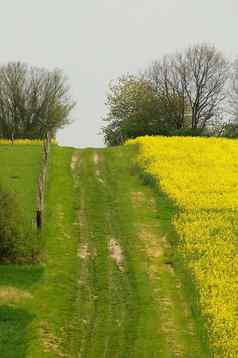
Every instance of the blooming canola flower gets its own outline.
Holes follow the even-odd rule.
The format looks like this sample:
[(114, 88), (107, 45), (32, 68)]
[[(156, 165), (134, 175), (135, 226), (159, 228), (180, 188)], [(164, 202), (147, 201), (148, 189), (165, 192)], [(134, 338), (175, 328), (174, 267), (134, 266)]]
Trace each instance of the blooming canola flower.
[[(18, 145), (41, 145), (43, 142), (43, 140), (39, 139), (33, 139), (35, 140), (29, 139), (17, 139), (13, 141), (12, 141), (8, 139), (1, 139), (0, 137), (0, 145), (7, 145), (11, 144)], [(57, 141), (54, 139), (52, 139), (51, 142), (53, 144), (57, 144)]]
[(179, 236), (178, 250), (191, 273), (199, 293), (201, 310), (207, 326), (211, 346), (213, 350), (213, 357), (238, 357), (238, 244), (237, 235), (238, 201), (238, 141), (221, 138), (175, 137), (156, 137), (146, 136), (127, 141), (127, 144), (138, 144), (138, 163), (145, 173), (153, 177), (161, 188), (178, 206), (178, 212), (172, 221)]

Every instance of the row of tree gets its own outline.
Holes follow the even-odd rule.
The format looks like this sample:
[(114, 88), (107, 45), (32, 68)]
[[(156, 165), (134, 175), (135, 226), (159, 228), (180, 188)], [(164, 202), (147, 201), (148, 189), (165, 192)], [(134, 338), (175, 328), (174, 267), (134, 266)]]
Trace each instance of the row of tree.
[(17, 138), (44, 138), (48, 132), (54, 136), (57, 129), (69, 123), (69, 115), (74, 105), (74, 103), (71, 98), (67, 80), (60, 70), (49, 71), (44, 69), (28, 66), (22, 63), (10, 63), (0, 66), (0, 138), (7, 138), (13, 141)]
[[(123, 143), (126, 139), (135, 137), (139, 135), (152, 134), (173, 135), (186, 134), (199, 135), (203, 133), (216, 134), (223, 134), (227, 131), (233, 129), (235, 121), (238, 120), (238, 60), (231, 64), (215, 46), (207, 44), (199, 44), (188, 48), (184, 51), (164, 56), (161, 60), (155, 61), (141, 73), (134, 75), (128, 74), (119, 78), (111, 83), (106, 104), (109, 110), (105, 119), (106, 124), (103, 128), (105, 143), (109, 145), (115, 145)], [(228, 119), (233, 122), (228, 123)]]

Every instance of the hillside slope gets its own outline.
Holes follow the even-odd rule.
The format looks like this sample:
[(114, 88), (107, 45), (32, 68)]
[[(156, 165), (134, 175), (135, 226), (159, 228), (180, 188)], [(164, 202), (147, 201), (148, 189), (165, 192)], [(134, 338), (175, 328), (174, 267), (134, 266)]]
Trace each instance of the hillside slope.
[[(135, 152), (133, 147), (123, 147), (99, 150), (76, 150), (54, 146), (51, 150), (44, 229), (45, 251), (42, 264), (32, 266), (0, 265), (0, 358), (54, 358), (59, 357), (74, 358), (149, 358), (156, 357), (166, 358), (173, 357), (200, 358), (209, 356), (199, 334), (199, 326), (191, 311), (190, 303), (183, 289), (181, 281), (167, 257), (170, 248), (166, 235), (170, 235), (167, 223), (166, 206), (161, 205), (159, 213), (153, 192), (141, 182), (133, 167)], [(165, 235), (162, 225), (168, 229)]]
[(124, 358), (135, 357), (182, 357), (191, 358), (208, 356), (198, 335), (197, 325), (192, 316), (191, 310), (180, 281), (166, 255), (170, 245), (161, 230), (161, 222), (164, 213), (158, 213), (154, 196), (151, 190), (142, 184), (133, 171), (134, 148), (119, 147), (114, 149), (98, 150), (85, 150), (74, 153), (73, 166), (78, 204), (79, 241), (78, 252), (79, 267), (78, 280), (78, 298), (75, 304), (75, 317), (72, 330), (71, 355), (76, 357), (78, 352), (81, 358), (118, 357)]

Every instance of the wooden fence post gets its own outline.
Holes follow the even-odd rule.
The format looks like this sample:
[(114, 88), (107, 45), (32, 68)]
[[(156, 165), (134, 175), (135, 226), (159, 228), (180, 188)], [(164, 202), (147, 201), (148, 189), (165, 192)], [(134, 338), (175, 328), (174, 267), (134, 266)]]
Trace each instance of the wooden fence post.
[(41, 230), (43, 225), (43, 219), (44, 203), (44, 199), (46, 183), (48, 167), (48, 161), (50, 146), (50, 135), (51, 134), (47, 133), (46, 139), (43, 140), (43, 160), (41, 172), (38, 178), (37, 189), (37, 200), (36, 219), (36, 223), (37, 229)]

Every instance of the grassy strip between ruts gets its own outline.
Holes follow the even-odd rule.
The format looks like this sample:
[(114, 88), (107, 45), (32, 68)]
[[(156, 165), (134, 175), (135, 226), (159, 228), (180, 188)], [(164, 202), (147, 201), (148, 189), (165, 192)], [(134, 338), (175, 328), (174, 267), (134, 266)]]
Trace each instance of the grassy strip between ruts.
[(0, 265), (0, 358), (68, 357), (64, 349), (67, 336), (68, 325), (72, 318), (71, 303), (74, 299), (75, 289), (76, 252), (77, 242), (74, 224), (74, 203), (73, 180), (70, 171), (70, 163), (73, 150), (69, 148), (63, 148), (52, 146), (49, 171), (45, 217), (45, 226), (42, 234), (45, 241), (45, 264), (32, 266)]

